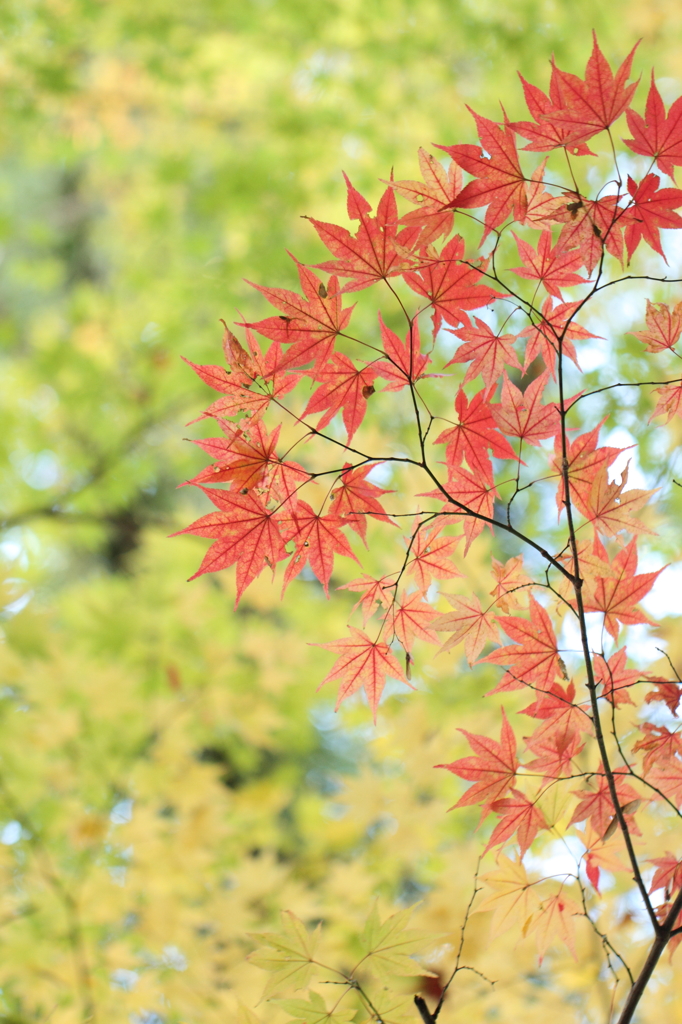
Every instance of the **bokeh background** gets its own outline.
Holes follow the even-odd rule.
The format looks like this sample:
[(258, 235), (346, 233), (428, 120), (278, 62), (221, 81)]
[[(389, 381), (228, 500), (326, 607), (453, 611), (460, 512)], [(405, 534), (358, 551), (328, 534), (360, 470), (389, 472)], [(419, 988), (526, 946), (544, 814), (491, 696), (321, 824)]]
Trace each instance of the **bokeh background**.
[[(522, 95), (514, 70), (544, 86), (552, 52), (561, 66), (582, 74), (595, 28), (608, 58), (619, 61), (640, 37), (636, 69), (652, 66), (668, 99), (682, 89), (682, 9), (676, 0), (508, 0), (81, 0), (6, 0), (0, 6), (0, 381), (2, 640), (0, 651), (0, 1020), (13, 1023), (216, 1024), (236, 1020), (239, 1001), (254, 1008), (264, 984), (261, 972), (245, 962), (254, 931), (273, 926), (282, 907), (325, 925), (342, 960), (375, 897), (385, 911), (421, 900), (417, 924), (442, 935), (444, 953), (456, 940), (476, 861), (475, 815), (447, 815), (453, 781), (430, 767), (458, 750), (457, 724), (485, 731), (496, 716), (480, 699), (487, 686), (456, 658), (439, 658), (413, 698), (397, 693), (384, 704), (376, 730), (361, 702), (335, 717), (332, 692), (315, 692), (331, 658), (308, 643), (342, 636), (349, 602), (325, 599), (315, 580), (297, 580), (284, 603), (265, 577), (253, 586), (235, 613), (230, 574), (186, 583), (206, 547), (203, 540), (167, 537), (203, 511), (202, 498), (178, 487), (204, 464), (186, 426), (208, 402), (208, 392), (181, 360), (218, 361), (220, 320), (256, 319), (264, 313), (261, 297), (243, 281), (296, 287), (289, 249), (303, 261), (323, 258), (320, 244), (301, 214), (334, 221), (344, 218), (343, 168), (373, 200), (393, 167), (399, 178), (415, 177), (417, 146), (474, 140), (465, 103), (494, 118), (500, 96), (511, 118), (520, 116)], [(499, 982), (493, 993), (472, 975), (445, 1007), (443, 1020), (592, 1020), (608, 997), (594, 948), (540, 970), (531, 945), (502, 944), (487, 962), (487, 922), (472, 918), (469, 947)], [(261, 1004), (254, 1012), (266, 1023), (287, 1018), (275, 1005)]]

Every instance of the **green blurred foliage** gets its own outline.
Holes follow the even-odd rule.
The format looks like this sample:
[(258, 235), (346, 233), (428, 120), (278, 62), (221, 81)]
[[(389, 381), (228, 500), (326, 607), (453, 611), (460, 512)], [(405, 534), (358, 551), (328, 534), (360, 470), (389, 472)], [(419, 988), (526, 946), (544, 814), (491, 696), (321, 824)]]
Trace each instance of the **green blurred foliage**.
[[(200, 497), (176, 488), (203, 464), (182, 426), (206, 405), (206, 391), (179, 358), (213, 362), (219, 350), (219, 320), (257, 319), (264, 302), (243, 280), (290, 287), (296, 283), (287, 248), (303, 259), (319, 259), (321, 248), (301, 214), (338, 220), (344, 205), (341, 168), (375, 197), (378, 177), (414, 175), (417, 145), (473, 138), (465, 102), (494, 117), (500, 95), (512, 117), (521, 110), (514, 68), (542, 85), (552, 51), (565, 68), (582, 68), (596, 27), (608, 57), (620, 59), (640, 33), (645, 39), (637, 59), (672, 78), (682, 56), (682, 13), (673, 1), (609, 8), (580, 1), (342, 0), (198, 0), (183, 6), (164, 0), (8, 0), (0, 8), (0, 282), (2, 591), (4, 642), (0, 651), (0, 873), (0, 1010), (7, 1022), (218, 1022), (235, 1019), (238, 998), (253, 1007), (263, 980), (245, 961), (251, 931), (271, 925), (284, 906), (308, 921), (325, 918), (341, 958), (376, 895), (389, 907), (425, 898), (419, 922), (455, 946), (475, 864), (474, 816), (446, 817), (453, 790), (430, 766), (456, 749), (458, 723), (486, 732), (496, 712), (479, 701), (487, 680), (447, 658), (423, 675), (419, 695), (390, 697), (377, 732), (360, 705), (335, 719), (329, 693), (314, 694), (330, 659), (308, 643), (340, 636), (350, 602), (325, 599), (314, 580), (297, 580), (283, 606), (268, 581), (258, 581), (235, 613), (230, 579), (184, 583), (199, 561), (205, 542), (166, 537), (206, 508)], [(493, 1019), (565, 1017), (568, 992), (579, 1014), (597, 1007), (605, 992), (585, 935), (579, 965), (551, 958), (539, 972), (531, 948), (514, 953), (511, 939), (488, 965), (486, 928), (474, 918), (469, 945), (501, 984), (493, 994), (471, 975), (443, 1017), (454, 1021), (472, 1005)], [(268, 1005), (266, 1020), (285, 1019)]]

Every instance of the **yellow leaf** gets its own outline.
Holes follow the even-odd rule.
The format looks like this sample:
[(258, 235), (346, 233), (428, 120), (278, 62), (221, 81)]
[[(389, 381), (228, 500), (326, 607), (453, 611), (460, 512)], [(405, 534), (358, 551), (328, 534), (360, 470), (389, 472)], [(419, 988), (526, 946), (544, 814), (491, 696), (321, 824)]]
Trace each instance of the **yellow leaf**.
[(488, 873), (481, 878), (492, 891), (473, 912), (478, 913), (492, 910), (491, 936), (498, 936), (515, 924), (525, 933), (538, 908), (539, 900), (529, 882), (524, 865), (519, 861), (514, 861), (501, 854), (498, 859), (499, 870)]
[(562, 888), (558, 893), (544, 901), (529, 931), (535, 931), (539, 956), (541, 962), (549, 945), (556, 939), (565, 943), (574, 958), (577, 959), (575, 948), (575, 916), (584, 914), (582, 908), (574, 901), (565, 895)]

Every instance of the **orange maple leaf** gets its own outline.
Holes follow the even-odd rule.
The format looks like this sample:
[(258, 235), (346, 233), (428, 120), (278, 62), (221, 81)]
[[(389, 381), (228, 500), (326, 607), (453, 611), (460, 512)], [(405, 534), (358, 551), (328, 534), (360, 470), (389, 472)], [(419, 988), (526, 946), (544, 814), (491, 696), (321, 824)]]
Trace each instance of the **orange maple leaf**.
[(361, 596), (353, 607), (352, 612), (361, 606), (363, 611), (363, 626), (374, 612), (377, 603), (384, 608), (388, 608), (392, 599), (392, 590), (395, 584), (391, 582), (391, 577), (387, 575), (381, 578), (375, 578), (363, 573), (362, 576), (351, 581), (347, 584), (338, 587), (338, 589), (344, 589), (361, 594)]
[(641, 509), (656, 491), (652, 490), (630, 488), (626, 491), (629, 465), (623, 469), (620, 483), (609, 482), (606, 467), (602, 465), (596, 473), (588, 496), (582, 502), (584, 513), (591, 524), (607, 536), (614, 536), (623, 529), (633, 534), (638, 533), (655, 533), (632, 515)]
[(378, 499), (384, 495), (394, 492), (379, 487), (365, 478), (377, 464), (369, 464), (353, 468), (347, 462), (332, 492), (331, 499), (334, 503), (334, 513), (341, 518), (346, 520), (349, 526), (366, 542), (367, 519), (368, 515), (387, 524), (392, 522)]
[(450, 809), (482, 803), (481, 819), (485, 818), (495, 800), (502, 798), (512, 786), (519, 766), (516, 754), (516, 741), (514, 733), (502, 708), (503, 719), (500, 743), (486, 736), (472, 734), (463, 729), (458, 730), (465, 735), (476, 756), (465, 757), (448, 764), (439, 764), (434, 767), (444, 768), (461, 778), (475, 782)]
[(558, 674), (562, 674), (556, 638), (548, 613), (531, 595), (529, 600), (530, 620), (515, 616), (498, 616), (498, 621), (506, 633), (514, 640), (514, 644), (502, 647), (480, 660), (509, 667), (507, 672), (493, 692), (522, 688), (524, 684), (531, 684), (540, 689), (549, 690)]
[(656, 725), (646, 722), (640, 726), (640, 730), (644, 735), (633, 745), (633, 752), (645, 751), (643, 766), (644, 773), (647, 774), (656, 762), (663, 764), (678, 756), (682, 756), (682, 738), (679, 732), (673, 732), (663, 725)]
[(510, 557), (504, 564), (492, 557), (492, 575), (497, 582), (489, 593), (496, 599), (496, 603), (502, 611), (507, 612), (519, 606), (521, 597), (532, 581), (523, 571), (523, 555)]
[(248, 585), (257, 577), (266, 565), (273, 571), (277, 562), (287, 557), (277, 517), (272, 511), (268, 510), (258, 498), (249, 493), (243, 495), (238, 492), (201, 488), (218, 510), (207, 514), (175, 535), (186, 533), (214, 539), (193, 579), (205, 573), (218, 571), (236, 563), (237, 603)]
[[(579, 802), (570, 820), (569, 825), (583, 821), (589, 821), (599, 835), (604, 837), (615, 817), (615, 810), (606, 776), (603, 774), (596, 778), (594, 789), (575, 791), (574, 795), (579, 797)], [(620, 771), (614, 773), (616, 792), (619, 805), (627, 815), (631, 829), (638, 833), (632, 817), (641, 800), (640, 795), (625, 781)]]
[(653, 877), (649, 891), (651, 894), (658, 889), (665, 889), (668, 894), (668, 898), (677, 890), (682, 886), (682, 862), (672, 854), (667, 851), (665, 856), (661, 858), (652, 858), (649, 862), (655, 865), (657, 869)]
[(636, 607), (638, 601), (649, 592), (658, 576), (663, 569), (653, 572), (636, 575), (637, 563), (636, 539), (632, 539), (628, 545), (619, 552), (612, 561), (613, 576), (609, 578), (597, 577), (593, 595), (587, 595), (586, 611), (599, 611), (604, 613), (604, 625), (613, 638), (617, 641), (620, 626), (640, 623), (655, 624), (645, 613)]
[(394, 634), (407, 652), (411, 651), (415, 639), (420, 639), (433, 644), (439, 644), (438, 637), (431, 627), (438, 614), (432, 605), (423, 600), (425, 594), (421, 591), (416, 591), (408, 595), (404, 591), (397, 600), (390, 607), (385, 621), (384, 636), (390, 640)]
[(465, 342), (445, 366), (463, 362), (470, 362), (462, 382), (466, 384), (480, 374), (488, 388), (494, 385), (502, 374), (504, 365), (520, 366), (518, 357), (512, 346), (516, 339), (516, 335), (508, 334), (500, 335), (492, 331), (488, 324), (474, 316), (475, 326), (459, 328), (451, 332)]
[(444, 537), (439, 534), (444, 524), (440, 523), (429, 529), (419, 529), (413, 539), (406, 571), (413, 576), (420, 590), (426, 590), (433, 579), (448, 579), (463, 576), (453, 561), (454, 552), (463, 537)]
[(472, 665), (487, 642), (498, 642), (499, 632), (491, 612), (492, 606), (483, 611), (479, 600), (475, 595), (464, 597), (457, 595), (443, 594), (455, 610), (451, 612), (443, 613), (433, 620), (431, 624), (434, 629), (451, 633), (451, 635), (442, 646), (441, 651), (445, 652), (463, 641), (468, 662)]
[(653, 303), (647, 298), (646, 313), (646, 330), (641, 332), (632, 332), (634, 336), (644, 343), (646, 351), (658, 352), (673, 348), (682, 333), (682, 302), (678, 303), (672, 308), (664, 303)]
[(453, 202), (462, 189), (462, 173), (458, 165), (453, 161), (446, 172), (440, 161), (420, 147), (418, 151), (418, 158), (423, 181), (409, 180), (385, 182), (406, 199), (419, 207), (401, 217), (400, 223), (410, 226), (415, 225), (421, 227), (420, 244), (427, 245), (442, 235), (448, 235), (452, 228), (454, 219)]
[(315, 512), (307, 502), (299, 500), (294, 510), (279, 520), (285, 531), (285, 538), (294, 542), (295, 548), (284, 575), (283, 591), (302, 570), (307, 562), (323, 586), (326, 594), (329, 597), (329, 582), (333, 571), (335, 554), (340, 554), (359, 562), (347, 539), (341, 530), (347, 523), (336, 515), (323, 515)]
[(318, 690), (328, 681), (336, 679), (341, 681), (335, 707), (336, 711), (343, 700), (363, 687), (372, 710), (375, 724), (377, 710), (388, 675), (415, 689), (407, 680), (397, 659), (387, 644), (381, 641), (373, 641), (365, 632), (349, 626), (352, 635), (333, 642), (314, 645), (337, 652), (340, 656), (318, 688)]
[(520, 850), (520, 854), (522, 858), (535, 839), (538, 832), (549, 827), (543, 815), (534, 804), (522, 793), (515, 789), (511, 789), (511, 796), (492, 802), (491, 810), (501, 816), (501, 820), (496, 824), (483, 854), (493, 847), (508, 841), (516, 832)]
[(549, 379), (549, 371), (545, 370), (522, 391), (513, 384), (505, 373), (503, 379), (500, 403), (491, 405), (491, 411), (498, 428), (506, 434), (516, 437), (534, 446), (539, 446), (542, 440), (556, 435), (560, 423), (558, 407), (555, 403), (542, 404), (540, 399)]

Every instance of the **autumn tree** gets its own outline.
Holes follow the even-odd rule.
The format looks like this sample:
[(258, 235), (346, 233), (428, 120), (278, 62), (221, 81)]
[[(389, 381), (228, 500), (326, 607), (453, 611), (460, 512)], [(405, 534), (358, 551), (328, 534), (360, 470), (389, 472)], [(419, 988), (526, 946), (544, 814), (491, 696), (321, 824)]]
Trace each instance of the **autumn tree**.
[[(642, 665), (632, 627), (657, 625), (640, 605), (663, 570), (638, 569), (638, 548), (665, 525), (666, 495), (677, 483), (662, 463), (658, 489), (628, 485), (637, 464), (636, 446), (604, 442), (619, 408), (639, 392), (651, 397), (650, 417), (659, 432), (673, 431), (682, 408), (682, 378), (676, 375), (682, 316), (673, 240), (661, 232), (682, 228), (682, 192), (674, 184), (675, 167), (682, 165), (681, 98), (666, 109), (652, 74), (643, 114), (632, 107), (638, 81), (630, 81), (634, 52), (613, 72), (595, 40), (583, 78), (552, 65), (548, 93), (521, 78), (529, 120), (492, 120), (472, 111), (480, 144), (447, 144), (419, 154), (421, 180), (388, 180), (375, 209), (346, 178), (349, 228), (309, 218), (330, 257), (312, 266), (296, 263), (301, 291), (255, 285), (275, 313), (223, 330), (225, 364), (193, 367), (219, 395), (206, 411), (219, 433), (197, 442), (214, 460), (192, 480), (216, 508), (182, 531), (214, 540), (195, 576), (235, 566), (237, 602), (264, 569), (279, 575), (283, 592), (301, 573), (315, 576), (328, 596), (337, 555), (358, 563), (360, 574), (342, 587), (355, 597), (347, 636), (318, 643), (337, 656), (323, 683), (338, 681), (337, 705), (362, 690), (375, 721), (388, 678), (411, 688), (431, 646), (446, 652), (462, 644), (470, 665), (489, 663), (504, 670), (492, 693), (504, 695), (496, 735), (465, 733), (472, 754), (438, 765), (469, 784), (454, 805), (481, 808), (482, 901), (476, 884), (469, 912), (494, 909), (494, 926), (536, 936), (539, 959), (558, 942), (573, 950), (579, 928), (595, 933), (612, 983), (610, 1018), (628, 1024), (664, 952), (673, 954), (682, 937), (680, 674), (671, 659)], [(269, 935), (254, 962), (273, 972), (267, 995), (308, 987), (308, 999), (286, 997), (281, 1004), (295, 1020), (344, 1022), (361, 1018), (387, 1022), (405, 1017), (370, 979), (418, 972), (404, 912), (383, 923), (370, 916), (356, 968), (320, 962), (313, 937), (294, 916), (282, 935)], [(641, 298), (637, 356), (615, 368), (607, 383), (592, 387), (580, 364), (610, 351), (620, 302), (632, 292)], [(625, 950), (613, 930), (615, 894), (625, 891), (642, 924)], [(448, 987), (464, 966), (460, 951), (435, 1005), (416, 997), (425, 1024), (438, 1018)], [(546, 851), (558, 838), (573, 855), (574, 869), (553, 873)], [(393, 539), (393, 561), (379, 566), (371, 541), (380, 528)], [(488, 578), (465, 575), (476, 549), (488, 552)], [(381, 435), (388, 409), (405, 425), (399, 439)], [(331, 1003), (313, 983), (322, 977), (339, 985)], [(654, 835), (667, 834), (666, 856), (652, 857)], [(348, 298), (371, 289), (371, 302), (348, 304)]]

